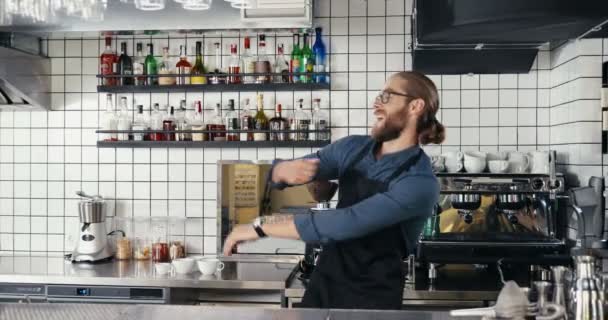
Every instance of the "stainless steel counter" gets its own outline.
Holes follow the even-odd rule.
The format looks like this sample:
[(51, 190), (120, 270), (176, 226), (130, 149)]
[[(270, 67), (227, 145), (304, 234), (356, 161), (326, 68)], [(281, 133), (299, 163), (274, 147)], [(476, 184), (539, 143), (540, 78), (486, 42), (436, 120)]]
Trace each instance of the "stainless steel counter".
[(294, 267), (293, 261), (279, 262), (225, 261), (225, 269), (216, 275), (204, 276), (197, 271), (186, 275), (156, 275), (153, 264), (149, 261), (117, 261), (99, 264), (73, 264), (64, 260), (63, 257), (9, 256), (0, 256), (0, 283), (61, 284), (65, 285), (118, 286), (184, 288), (235, 289), (273, 290), (283, 290), (286, 286), (286, 279)]
[[(0, 306), (0, 319), (22, 320), (39, 319), (52, 319), (73, 320), (85, 318), (89, 320), (129, 320), (142, 319), (151, 320), (180, 319), (184, 320), (197, 319), (232, 320), (236, 319), (243, 320), (270, 320), (274, 319), (301, 320), (362, 320), (366, 319), (387, 320), (415, 319), (420, 320), (446, 320), (451, 318), (447, 312), (431, 311), (388, 311), (352, 310), (291, 309), (273, 310), (259, 308), (251, 308), (233, 307), (229, 308), (190, 306), (168, 306), (152, 305), (148, 306), (134, 305), (92, 305), (80, 304), (76, 305), (68, 304), (57, 305), (47, 304), (8, 304)], [(466, 320), (468, 318), (458, 318)]]

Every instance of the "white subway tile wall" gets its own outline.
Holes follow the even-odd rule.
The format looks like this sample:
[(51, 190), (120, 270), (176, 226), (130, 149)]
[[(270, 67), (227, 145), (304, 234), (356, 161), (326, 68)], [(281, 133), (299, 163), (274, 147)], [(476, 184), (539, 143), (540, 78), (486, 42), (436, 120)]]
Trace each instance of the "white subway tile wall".
[[(78, 220), (75, 191), (81, 189), (91, 193), (99, 193), (109, 199), (108, 214), (119, 216), (178, 216), (187, 218), (186, 239), (190, 253), (216, 253), (217, 174), (216, 161), (242, 159), (249, 160), (300, 157), (315, 150), (308, 148), (232, 149), (96, 149), (96, 131), (105, 108), (105, 95), (96, 93), (99, 54), (104, 50), (104, 38), (83, 34), (55, 34), (46, 41), (52, 66), (52, 112), (0, 112), (0, 252), (45, 252), (59, 255), (73, 249)], [(567, 112), (564, 121), (554, 122), (564, 114), (554, 115), (569, 98), (569, 93), (578, 88), (593, 99), (598, 95), (586, 86), (597, 87), (595, 79), (571, 83), (551, 77), (551, 68), (572, 72), (568, 56), (581, 55), (567, 45), (552, 51), (542, 48), (531, 71), (525, 74), (477, 75), (435, 75), (431, 77), (440, 90), (441, 108), (437, 116), (447, 126), (447, 141), (441, 146), (426, 146), (427, 153), (437, 154), (443, 151), (461, 149), (485, 151), (547, 149), (554, 143), (563, 149), (578, 141), (592, 143), (598, 140), (573, 132), (586, 132), (592, 135), (599, 127), (598, 116), (591, 105), (586, 105), (585, 113), (571, 112), (581, 119), (572, 124)], [(324, 27), (325, 41), (330, 53), (331, 88), (329, 92), (265, 92), (265, 109), (271, 115), (274, 103), (281, 103), (288, 111), (301, 96), (308, 106), (313, 98), (320, 97), (324, 108), (330, 108), (334, 140), (348, 135), (367, 133), (374, 120), (370, 110), (373, 100), (388, 76), (395, 72), (411, 69), (411, 0), (316, 0), (314, 25)], [(177, 59), (179, 45), (186, 45), (190, 55), (196, 40), (204, 41), (205, 63), (214, 65), (212, 42), (221, 41), (225, 61), (231, 43), (243, 42), (244, 33), (223, 33), (157, 35), (151, 36), (120, 36), (112, 42), (115, 49), (121, 41), (126, 41), (130, 55), (136, 42), (152, 42), (159, 58), (162, 46), (169, 46), (172, 59)], [(242, 106), (245, 98), (254, 98), (252, 93), (192, 93), (123, 94), (129, 99), (129, 110), (134, 111), (133, 104), (143, 104), (147, 111), (154, 102), (178, 106), (181, 99), (186, 99), (190, 108), (195, 100), (201, 99), (208, 112), (216, 103), (234, 99)], [(287, 34), (269, 34), (267, 38), (272, 45), (282, 41), (291, 52), (291, 37)], [(595, 167), (579, 162), (581, 172)], [(584, 73), (597, 77), (597, 72), (589, 67)], [(590, 150), (578, 148), (577, 156)], [(257, 50), (255, 38), (251, 46)], [(598, 45), (589, 45), (595, 51)]]

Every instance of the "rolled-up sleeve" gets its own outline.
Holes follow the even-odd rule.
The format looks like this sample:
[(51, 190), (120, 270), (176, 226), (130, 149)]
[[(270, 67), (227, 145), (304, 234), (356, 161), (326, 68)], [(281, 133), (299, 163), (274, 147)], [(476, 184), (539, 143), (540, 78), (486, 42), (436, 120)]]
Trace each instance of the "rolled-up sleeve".
[[(356, 141), (358, 136), (351, 136), (339, 140), (315, 152), (302, 157), (304, 159), (319, 159), (319, 165), (317, 173), (313, 180), (328, 181), (338, 179), (341, 168), (345, 162), (346, 155), (354, 148), (360, 146)], [(277, 164), (286, 160), (278, 159), (273, 162), (272, 170), (269, 173), (269, 178), (272, 184), (271, 185), (273, 188), (282, 189), (290, 186), (289, 185), (281, 182), (277, 183), (271, 180), (272, 172)]]
[(332, 209), (319, 213), (299, 214), (294, 217), (294, 222), (301, 239), (308, 243), (326, 243), (351, 239), (361, 237), (379, 230), (415, 217), (430, 215), (439, 196), (439, 186), (435, 177), (431, 175), (406, 176), (400, 180), (391, 184), (388, 191), (376, 194), (348, 208)]

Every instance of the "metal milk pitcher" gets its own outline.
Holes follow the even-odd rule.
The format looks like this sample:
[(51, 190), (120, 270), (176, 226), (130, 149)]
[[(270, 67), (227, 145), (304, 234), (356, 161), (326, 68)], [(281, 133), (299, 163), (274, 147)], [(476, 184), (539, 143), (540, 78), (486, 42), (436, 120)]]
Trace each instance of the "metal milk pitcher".
[(571, 290), (573, 307), (575, 318), (577, 320), (603, 320), (603, 305), (601, 298), (599, 285), (599, 279), (595, 274), (595, 258), (591, 256), (575, 256), (576, 270), (576, 279)]

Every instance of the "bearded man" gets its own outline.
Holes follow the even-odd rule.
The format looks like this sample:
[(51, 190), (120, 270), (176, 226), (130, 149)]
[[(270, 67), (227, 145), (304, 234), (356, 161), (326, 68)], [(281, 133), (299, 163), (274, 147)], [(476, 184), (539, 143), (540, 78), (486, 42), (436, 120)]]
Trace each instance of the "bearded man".
[(274, 216), (258, 218), (250, 225), (238, 225), (227, 238), (224, 247), (224, 255), (230, 255), (237, 243), (267, 237), (298, 239), (311, 244), (322, 244), (323, 248), (303, 298), (302, 306), (314, 308), (367, 309), (401, 309), (405, 275), (402, 265), (404, 258), (415, 249), (416, 240), (439, 197), (439, 185), (432, 171), (430, 160), (420, 146), (429, 143), (440, 144), (445, 138), (445, 129), (435, 117), (439, 107), (438, 93), (435, 84), (423, 74), (409, 71), (392, 75), (375, 100), (373, 107), (376, 120), (370, 136), (350, 136), (339, 140), (304, 158), (288, 161), (275, 161), (271, 173), (272, 182), (279, 188), (319, 181), (339, 180), (339, 199), (337, 208), (317, 213), (298, 214), (278, 219)]

